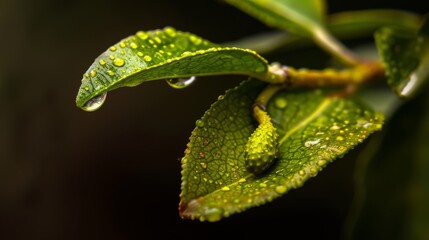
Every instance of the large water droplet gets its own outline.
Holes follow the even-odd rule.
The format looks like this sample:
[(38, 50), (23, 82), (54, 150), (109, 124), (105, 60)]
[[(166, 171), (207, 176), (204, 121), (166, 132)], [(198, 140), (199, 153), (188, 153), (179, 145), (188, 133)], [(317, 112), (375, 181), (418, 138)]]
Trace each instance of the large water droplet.
[(138, 47), (138, 45), (136, 43), (132, 42), (131, 44), (130, 42), (130, 47), (133, 49), (137, 49)]
[(124, 60), (120, 58), (115, 58), (117, 59), (113, 60), (113, 64), (118, 67), (121, 67), (125, 65), (125, 60)]
[(277, 98), (276, 97), (274, 104), (275, 102), (275, 106), (280, 109), (284, 109), (287, 105), (287, 100), (283, 98), (279, 98), (281, 97)]
[(286, 192), (287, 191), (287, 187), (285, 186), (280, 185), (276, 187), (275, 190), (278, 194), (282, 194)]
[(107, 94), (108, 93), (103, 93), (93, 98), (86, 102), (82, 108), (84, 110), (90, 112), (94, 111), (98, 109), (102, 106), (105, 101)]
[(172, 87), (176, 89), (182, 89), (187, 87), (191, 85), (196, 79), (196, 78), (197, 77), (193, 76), (189, 78), (179, 78), (169, 79), (165, 81)]
[(203, 210), (203, 216), (210, 222), (214, 222), (218, 221), (222, 218), (223, 214), (223, 210), (221, 208), (213, 207), (208, 207)]
[(307, 141), (304, 143), (305, 147), (311, 147), (318, 144), (319, 143), (321, 139), (314, 139), (316, 140)]

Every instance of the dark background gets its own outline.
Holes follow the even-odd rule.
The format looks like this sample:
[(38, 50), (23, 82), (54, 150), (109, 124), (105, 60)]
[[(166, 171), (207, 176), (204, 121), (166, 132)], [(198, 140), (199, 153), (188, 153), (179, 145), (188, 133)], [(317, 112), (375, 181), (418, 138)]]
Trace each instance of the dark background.
[[(353, 171), (358, 151), (353, 151), (345, 158), (333, 163), (316, 178), (309, 180), (303, 188), (295, 190), (273, 202), (230, 217), (216, 223), (204, 223), (180, 219), (177, 208), (180, 190), (180, 160), (195, 122), (223, 92), (246, 78), (233, 76), (203, 78), (185, 90), (174, 90), (162, 81), (150, 82), (135, 88), (121, 89), (110, 93), (103, 108), (93, 113), (86, 113), (76, 107), (74, 102), (82, 75), (97, 56), (108, 47), (121, 39), (138, 31), (160, 28), (169, 25), (184, 31), (190, 31), (214, 42), (232, 41), (244, 36), (267, 31), (267, 27), (236, 9), (219, 1), (199, 0), (167, 0), (145, 1), (84, 0), (66, 1), (44, 0), (1, 0), (0, 5), (0, 194), (0, 239), (127, 239), (217, 239), (241, 233), (242, 238), (280, 236), (323, 239), (339, 239), (353, 196)], [(418, 0), (398, 1), (337, 1), (330, 1), (329, 12), (370, 8), (394, 8), (425, 12), (429, 9)], [(283, 55), (286, 64), (298, 66), (307, 60), (302, 58), (303, 52), (297, 50)], [(324, 55), (315, 48), (312, 53), (322, 61)]]

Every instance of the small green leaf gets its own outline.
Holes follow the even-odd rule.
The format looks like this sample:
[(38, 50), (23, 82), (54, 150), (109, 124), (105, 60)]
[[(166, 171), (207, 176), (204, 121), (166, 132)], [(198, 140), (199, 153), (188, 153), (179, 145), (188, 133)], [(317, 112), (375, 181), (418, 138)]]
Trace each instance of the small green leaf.
[(415, 95), (422, 85), (429, 80), (429, 22), (428, 20), (418, 33), (414, 32), (396, 31), (390, 28), (384, 28), (376, 32), (375, 37), (376, 42), (381, 59), (385, 66), (388, 79), (388, 83), (398, 96), (405, 98)]
[(312, 36), (314, 31), (318, 28), (323, 25), (325, 14), (325, 1), (319, 0), (225, 0), (229, 3), (257, 18), (268, 25), (277, 28), (289, 31), (299, 35)]
[[(263, 78), (268, 72), (268, 62), (255, 52), (250, 50), (231, 47), (222, 47), (201, 38), (193, 34), (177, 31), (169, 26), (161, 30), (157, 30), (145, 32), (140, 31), (135, 35), (126, 38), (109, 48), (97, 58), (84, 75), (76, 100), (77, 106), (88, 111), (96, 110), (103, 104), (106, 92), (121, 87), (130, 87), (135, 86), (143, 82), (152, 80), (186, 78), (184, 77), (229, 74), (240, 74)], [(89, 101), (95, 97), (97, 101)]]
[(290, 90), (277, 93), (268, 103), (267, 110), (271, 117), (279, 134), (279, 157), (271, 167), (261, 174), (255, 175), (247, 170), (245, 164), (245, 147), (257, 124), (252, 116), (251, 108), (257, 95), (265, 87), (263, 82), (251, 80), (228, 92), (215, 103), (197, 123), (197, 126), (192, 133), (182, 163), (182, 189), (179, 207), (181, 217), (186, 218), (214, 221), (265, 203), (282, 195), (294, 188), (301, 187), (306, 180), (317, 175), (328, 163), (340, 157), (382, 126), (383, 118), (381, 114), (375, 113), (355, 100), (338, 98), (319, 90)]

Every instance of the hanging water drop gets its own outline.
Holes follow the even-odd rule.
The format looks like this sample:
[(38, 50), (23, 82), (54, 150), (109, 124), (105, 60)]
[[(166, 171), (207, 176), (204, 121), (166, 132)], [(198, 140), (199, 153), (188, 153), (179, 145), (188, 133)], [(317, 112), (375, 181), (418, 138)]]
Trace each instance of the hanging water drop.
[(103, 93), (93, 98), (86, 102), (82, 108), (84, 110), (90, 112), (94, 111), (98, 109), (102, 106), (105, 101), (107, 94), (108, 93)]
[(274, 104), (275, 102), (275, 105), (277, 108), (282, 109), (286, 108), (287, 104), (287, 100), (283, 98), (279, 97), (280, 98), (276, 98)]
[(194, 76), (189, 77), (191, 78), (179, 78), (169, 79), (165, 81), (172, 87), (176, 89), (182, 89), (187, 87), (191, 85), (196, 79), (196, 77)]

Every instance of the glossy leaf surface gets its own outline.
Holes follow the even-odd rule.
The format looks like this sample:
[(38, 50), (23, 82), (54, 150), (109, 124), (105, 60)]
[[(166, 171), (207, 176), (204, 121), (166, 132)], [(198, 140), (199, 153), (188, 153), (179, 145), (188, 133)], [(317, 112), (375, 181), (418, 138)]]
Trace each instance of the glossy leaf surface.
[(289, 31), (299, 35), (312, 36), (315, 28), (323, 25), (325, 14), (325, 1), (319, 0), (239, 0), (227, 0), (225, 1), (237, 7), (265, 23), (269, 26)]
[(96, 110), (104, 101), (98, 101), (96, 106), (85, 104), (90, 100), (98, 96), (103, 96), (108, 91), (121, 87), (132, 87), (149, 80), (171, 79), (196, 76), (227, 74), (240, 74), (258, 77), (264, 76), (268, 68), (268, 62), (255, 52), (250, 50), (231, 47), (222, 47), (201, 38), (193, 34), (177, 31), (169, 26), (161, 30), (157, 30), (145, 32), (140, 32), (121, 41), (108, 49), (98, 57), (85, 73), (76, 99), (77, 106), (88, 111)]
[(398, 96), (405, 98), (413, 96), (420, 89), (423, 84), (429, 80), (429, 24), (428, 20), (418, 33), (398, 31), (388, 28), (383, 28), (375, 34), (375, 37), (380, 56), (385, 66), (388, 79), (388, 83)]
[(317, 175), (327, 164), (340, 157), (382, 126), (383, 118), (355, 100), (337, 98), (327, 92), (316, 90), (307, 90), (285, 91), (276, 94), (269, 103), (267, 109), (279, 133), (279, 157), (273, 165), (262, 174), (255, 175), (247, 171), (245, 166), (244, 149), (249, 137), (257, 126), (250, 110), (255, 98), (265, 85), (259, 81), (248, 81), (220, 97), (197, 123), (197, 127), (193, 131), (182, 162), (182, 184), (181, 201), (179, 205), (181, 216), (185, 218), (214, 221), (265, 203), (274, 199), (295, 188), (301, 187), (306, 180)]

